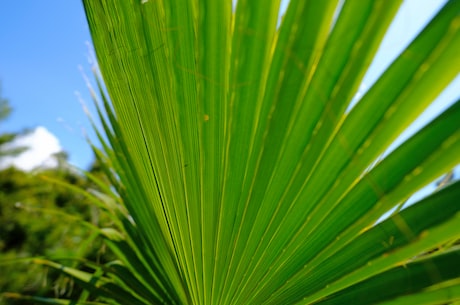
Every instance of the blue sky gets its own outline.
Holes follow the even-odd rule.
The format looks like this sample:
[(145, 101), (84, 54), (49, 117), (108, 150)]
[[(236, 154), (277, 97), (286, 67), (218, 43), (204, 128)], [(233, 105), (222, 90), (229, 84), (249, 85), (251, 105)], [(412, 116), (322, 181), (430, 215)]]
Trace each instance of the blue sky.
[(0, 124), (0, 132), (9, 131), (19, 131), (25, 128), (32, 128), (43, 126), (59, 138), (61, 146), (69, 153), (71, 162), (81, 167), (87, 167), (92, 159), (92, 154), (84, 138), (82, 129), (92, 134), (87, 120), (74, 91), (79, 91), (84, 99), (91, 105), (91, 101), (78, 66), (82, 66), (89, 72), (87, 41), (91, 40), (81, 1), (74, 0), (70, 1), (46, 0), (27, 0), (25, 1), (0, 1), (0, 77), (3, 97), (7, 98), (13, 108), (13, 113), (7, 121)]
[[(64, 150), (69, 152), (70, 162), (85, 169), (92, 161), (92, 154), (83, 136), (85, 132), (93, 137), (90, 126), (75, 93), (77, 90), (90, 107), (92, 102), (90, 98), (83, 78), (78, 68), (79, 64), (90, 74), (87, 42), (91, 40), (81, 2), (76, 0), (67, 1), (49, 0), (27, 0), (23, 1), (0, 1), (0, 80), (2, 87), (2, 96), (8, 99), (14, 111), (10, 118), (0, 124), (0, 132), (15, 131), (43, 126), (56, 136)], [(364, 81), (364, 91), (376, 78), (441, 6), (446, 0), (406, 0), (403, 4), (397, 18), (384, 42), (376, 60)], [(421, 126), (460, 96), (460, 78), (457, 78), (435, 104), (427, 110), (416, 125)], [(408, 135), (416, 129), (412, 128)]]

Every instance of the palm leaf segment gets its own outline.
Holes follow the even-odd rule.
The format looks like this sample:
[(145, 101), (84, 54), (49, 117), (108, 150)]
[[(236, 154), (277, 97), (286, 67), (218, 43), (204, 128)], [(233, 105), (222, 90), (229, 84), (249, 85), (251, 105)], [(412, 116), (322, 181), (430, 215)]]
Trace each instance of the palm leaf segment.
[[(130, 304), (372, 304), (423, 304), (422, 300), (432, 300), (434, 304), (458, 300), (460, 293), (459, 249), (417, 256), (427, 251), (460, 238), (460, 183), (455, 183), (380, 223), (375, 223), (383, 214), (405, 201), (416, 191), (460, 163), (460, 102), (456, 102), (441, 115), (382, 159), (389, 146), (458, 74), (460, 65), (460, 1), (448, 1), (437, 15), (352, 108), (353, 98), (401, 1), (316, 1), (292, 0), (278, 26), (280, 1), (239, 0), (234, 10), (231, 1), (199, 0), (89, 1), (84, 3), (100, 67), (111, 102), (104, 99), (108, 122), (104, 122), (108, 143), (104, 143), (109, 162), (116, 172), (112, 177), (127, 213), (120, 213), (119, 234), (103, 232), (123, 263), (105, 267), (112, 280), (91, 289), (124, 305), (131, 295)], [(119, 290), (106, 288), (116, 284)]]

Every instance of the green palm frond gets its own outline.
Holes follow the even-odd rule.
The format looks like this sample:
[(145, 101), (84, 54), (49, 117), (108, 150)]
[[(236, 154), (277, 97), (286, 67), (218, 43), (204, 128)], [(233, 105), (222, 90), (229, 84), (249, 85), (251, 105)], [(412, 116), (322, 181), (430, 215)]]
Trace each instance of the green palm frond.
[[(111, 304), (439, 304), (459, 301), (460, 250), (452, 243), (460, 238), (460, 182), (454, 182), (380, 222), (381, 217), (460, 163), (460, 100), (387, 155), (388, 148), (460, 72), (460, 1), (450, 0), (359, 100), (355, 105), (353, 99), (402, 1), (321, 1), (291, 0), (279, 24), (280, 1), (238, 0), (234, 10), (231, 1), (201, 0), (125, 0), (121, 1), (83, 0), (106, 90), (99, 84), (102, 102), (98, 113), (103, 120), (102, 150), (95, 149), (114, 187), (107, 198), (118, 220), (116, 228), (104, 231), (104, 238), (121, 261), (103, 268), (100, 283), (84, 274), (62, 269)], [(442, 251), (429, 252), (445, 244), (454, 245)]]

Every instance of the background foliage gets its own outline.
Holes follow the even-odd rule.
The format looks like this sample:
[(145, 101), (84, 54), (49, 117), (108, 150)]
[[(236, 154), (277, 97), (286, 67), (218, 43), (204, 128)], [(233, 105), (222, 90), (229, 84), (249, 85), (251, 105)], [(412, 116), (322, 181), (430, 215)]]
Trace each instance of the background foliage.
[[(73, 297), (78, 296), (81, 292), (81, 288), (76, 286), (74, 282), (61, 276), (59, 272), (31, 263), (31, 259), (36, 257), (72, 258), (77, 257), (102, 263), (107, 261), (110, 257), (104, 245), (80, 222), (85, 221), (98, 225), (108, 222), (96, 207), (90, 205), (82, 194), (77, 193), (68, 187), (68, 185), (82, 189), (94, 189), (98, 187), (90, 182), (85, 176), (69, 167), (65, 159), (65, 154), (62, 154), (59, 167), (50, 169), (38, 169), (34, 172), (24, 172), (13, 167), (0, 170), (0, 268), (1, 272), (0, 281), (0, 292), (18, 292), (24, 294), (52, 297), (60, 296)], [(24, 300), (1, 299), (0, 304), (33, 304)], [(7, 143), (17, 136), (16, 134), (0, 135), (1, 145)], [(19, 153), (23, 150), (2, 150), (2, 157)], [(101, 175), (96, 162), (90, 170), (95, 175)], [(8, 110), (2, 118), (6, 118), (9, 113), (9, 105), (5, 99), (2, 107)], [(66, 261), (74, 266), (80, 266), (81, 262), (69, 260)]]

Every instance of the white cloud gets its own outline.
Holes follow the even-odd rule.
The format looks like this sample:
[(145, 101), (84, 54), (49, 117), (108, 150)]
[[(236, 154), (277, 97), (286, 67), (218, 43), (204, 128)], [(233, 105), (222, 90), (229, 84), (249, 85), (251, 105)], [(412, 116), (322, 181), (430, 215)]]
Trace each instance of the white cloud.
[(40, 126), (28, 133), (17, 137), (10, 143), (4, 145), (5, 150), (6, 149), (21, 147), (27, 147), (27, 150), (16, 156), (10, 157), (11, 156), (3, 157), (0, 163), (0, 169), (3, 169), (12, 166), (25, 171), (30, 171), (39, 167), (44, 168), (50, 168), (57, 167), (58, 163), (56, 159), (52, 155), (59, 152), (62, 152), (62, 148), (57, 138), (44, 127)]

